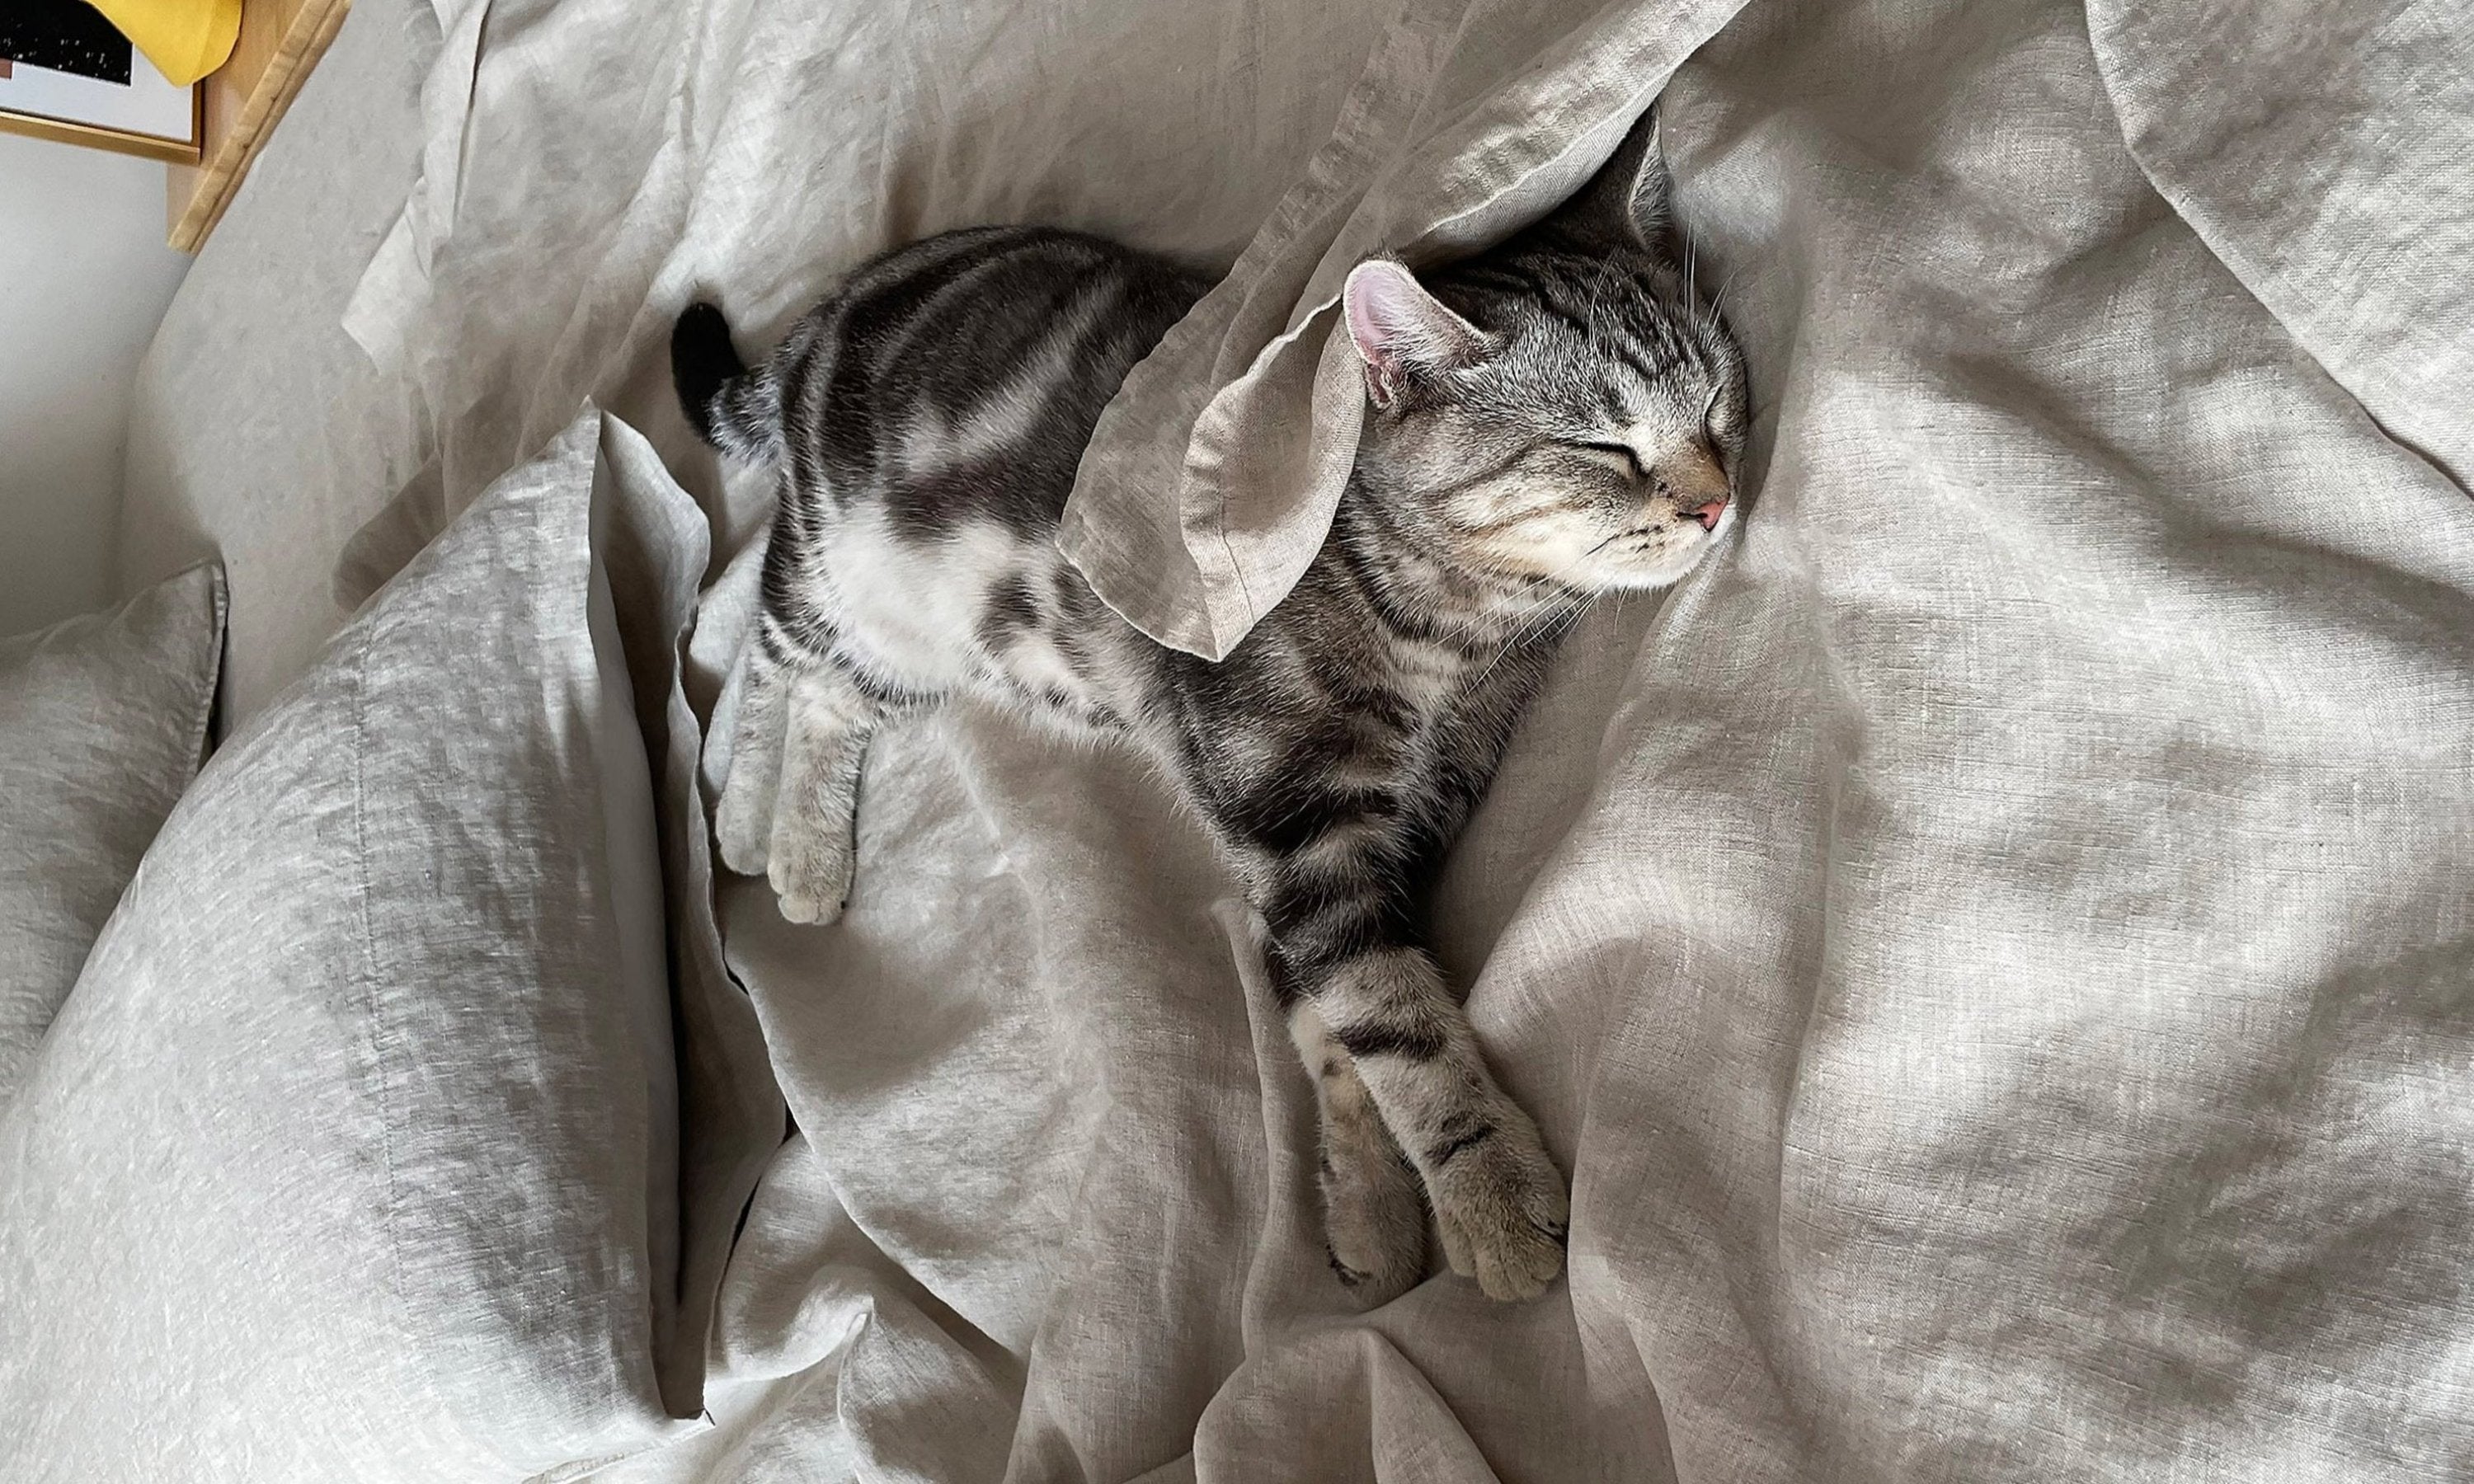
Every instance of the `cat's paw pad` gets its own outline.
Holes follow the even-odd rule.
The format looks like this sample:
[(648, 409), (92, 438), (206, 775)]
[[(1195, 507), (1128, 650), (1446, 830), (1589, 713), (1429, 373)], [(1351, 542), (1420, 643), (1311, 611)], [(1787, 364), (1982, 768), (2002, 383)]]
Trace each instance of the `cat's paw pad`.
[(1475, 1280), (1488, 1297), (1506, 1302), (1532, 1299), (1544, 1290), (1563, 1269), (1569, 1209), (1565, 1184), (1526, 1118), (1504, 1119), (1484, 1142), (1458, 1151), (1429, 1175), (1429, 1189), (1446, 1259), (1453, 1272)]
[(1321, 1182), (1328, 1261), (1339, 1281), (1370, 1304), (1380, 1304), (1407, 1290), (1425, 1276), (1427, 1215), (1415, 1171), (1387, 1149), (1354, 1162), (1354, 1168), (1337, 1168), (1326, 1159)]

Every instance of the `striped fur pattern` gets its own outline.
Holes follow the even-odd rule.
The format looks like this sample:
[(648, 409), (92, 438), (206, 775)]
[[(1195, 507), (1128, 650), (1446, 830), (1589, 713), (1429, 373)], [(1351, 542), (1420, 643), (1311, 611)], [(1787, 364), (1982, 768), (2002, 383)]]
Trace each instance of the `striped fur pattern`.
[(1208, 286), (1202, 276), (1114, 244), (1060, 230), (1007, 227), (948, 233), (860, 268), (756, 371), (742, 369), (717, 312), (691, 309), (674, 335), (674, 369), (688, 416), (726, 453), (778, 465), (781, 493), (716, 835), (725, 865), (768, 877), (788, 919), (823, 922), (838, 914), (852, 879), (857, 785), (871, 732), (893, 718), (968, 692), (1074, 735), (1117, 738), (1173, 780), (1237, 867), (1266, 927), (1265, 962), (1319, 1095), (1325, 1231), (1340, 1279), (1381, 1297), (1423, 1275), (1430, 1208), (1447, 1264), (1501, 1300), (1538, 1294), (1562, 1269), (1566, 1187), (1530, 1118), (1500, 1088), (1425, 945), (1424, 898), (1443, 855), (1484, 792), (1564, 630), (1598, 593), (1671, 584), (1727, 527), (1746, 410), (1741, 353), (1687, 283), (1664, 227), (1664, 175), (1645, 124), (1589, 190), (1550, 221), (1492, 251), (1420, 278), (1389, 258), (1359, 265), (1345, 304), (1371, 402), (1356, 463), (1326, 544), (1293, 592), (1220, 664), (1159, 647), (1110, 612), (1055, 548), (1053, 536), (1085, 440), (1125, 374)]

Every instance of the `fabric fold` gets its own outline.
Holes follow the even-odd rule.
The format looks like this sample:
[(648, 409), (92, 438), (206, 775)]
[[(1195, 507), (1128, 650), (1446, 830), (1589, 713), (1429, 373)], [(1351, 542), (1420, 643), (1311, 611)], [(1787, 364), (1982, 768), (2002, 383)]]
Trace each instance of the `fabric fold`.
[(2426, 0), (2380, 0), (2337, 11), (2298, 0), (2268, 5), (2203, 3), (2159, 8), (2089, 0), (2088, 16), (2098, 60), (2131, 152), (2163, 195), (2253, 293), (2389, 433), (2443, 467), (2462, 490), (2474, 491), (2474, 441), (2464, 410), (2474, 404), (2474, 299), (2467, 295), (2465, 266), (2474, 255), (2474, 74), (2467, 66), (2464, 13)]

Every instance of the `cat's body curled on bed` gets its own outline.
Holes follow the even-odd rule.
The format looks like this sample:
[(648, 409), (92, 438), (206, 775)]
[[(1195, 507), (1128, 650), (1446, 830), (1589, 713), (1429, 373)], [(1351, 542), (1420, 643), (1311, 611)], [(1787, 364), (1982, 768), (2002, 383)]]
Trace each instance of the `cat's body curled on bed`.
[(1341, 1280), (1387, 1295), (1422, 1276), (1429, 1202), (1449, 1265), (1499, 1299), (1535, 1295), (1561, 1271), (1566, 1189), (1530, 1117), (1500, 1089), (1424, 943), (1424, 897), (1442, 857), (1483, 793), (1566, 624), (1598, 593), (1663, 586), (1688, 571), (1727, 523), (1746, 417), (1743, 358), (1714, 312), (1693, 297), (1665, 224), (1666, 178), (1646, 120), (1589, 186), (1551, 218), (1494, 250), (1419, 279), (1387, 257), (1352, 271), (1344, 302), (1370, 401), (1355, 465), (1325, 544), (1290, 595), (1218, 664), (1159, 646), (1112, 613), (1055, 547), (1055, 527), (1093, 423), (1127, 372), (1208, 287), (1205, 278), (1132, 250), (1059, 229), (997, 227), (944, 233), (856, 270), (756, 371), (741, 366), (718, 311), (698, 304), (679, 321), (673, 369), (689, 418), (725, 453), (779, 466), (779, 498), (716, 835), (726, 866), (769, 877), (789, 919), (825, 922), (839, 913), (853, 874), (855, 796), (869, 734), (888, 718), (965, 691), (1133, 746), (1172, 781), (1232, 860), (1266, 927), (1266, 966), (1319, 1094), (1325, 1230)]

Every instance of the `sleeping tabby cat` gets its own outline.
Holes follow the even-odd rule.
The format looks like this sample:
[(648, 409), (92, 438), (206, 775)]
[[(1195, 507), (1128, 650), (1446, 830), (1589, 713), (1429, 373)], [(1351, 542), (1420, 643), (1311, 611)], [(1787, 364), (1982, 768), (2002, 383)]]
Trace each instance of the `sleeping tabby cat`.
[(673, 334), (673, 373), (690, 420), (725, 453), (779, 465), (780, 495), (716, 838), (732, 870), (767, 875), (790, 920), (832, 921), (852, 881), (854, 797), (870, 733), (889, 719), (965, 691), (1068, 729), (1112, 734), (1149, 754), (1225, 849), (1265, 922), (1268, 972), (1320, 1095), (1325, 1232), (1341, 1281), (1388, 1295), (1423, 1274), (1428, 1201), (1450, 1266), (1500, 1300), (1537, 1295), (1562, 1269), (1566, 1189), (1531, 1119), (1495, 1084), (1460, 1003), (1425, 948), (1423, 897), (1443, 855), (1484, 791), (1564, 629), (1597, 593), (1661, 587), (1686, 573), (1727, 526), (1747, 410), (1743, 357), (1715, 313), (1693, 297), (1666, 228), (1666, 177), (1645, 119), (1589, 187), (1538, 227), (1422, 280), (1382, 256), (1348, 275), (1344, 306), (1370, 401), (1355, 465), (1325, 545), (1289, 597), (1219, 664), (1160, 647), (1112, 613), (1053, 541), (1085, 439), (1127, 372), (1208, 287), (1205, 277), (1122, 246), (1059, 229), (992, 227), (932, 237), (861, 266), (755, 371), (740, 364), (719, 312), (697, 304)]

